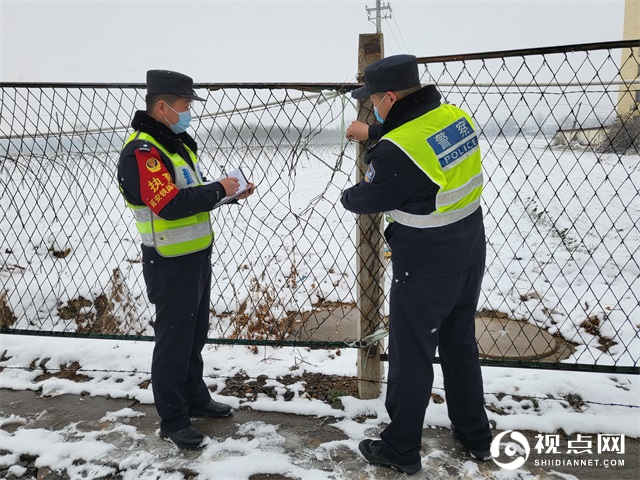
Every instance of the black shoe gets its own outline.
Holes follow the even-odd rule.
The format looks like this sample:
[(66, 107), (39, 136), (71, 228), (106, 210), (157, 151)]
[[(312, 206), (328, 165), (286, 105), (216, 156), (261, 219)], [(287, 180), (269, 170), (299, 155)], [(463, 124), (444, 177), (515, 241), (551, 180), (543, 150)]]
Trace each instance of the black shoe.
[(382, 451), (382, 442), (378, 440), (365, 439), (359, 443), (359, 449), (363, 456), (372, 464), (378, 466), (390, 468), (408, 475), (412, 475), (421, 470), (421, 462), (408, 465), (401, 465), (396, 463), (385, 457)]
[(483, 462), (488, 461), (492, 459), (492, 455), (489, 449), (477, 449), (470, 447), (466, 439), (452, 426), (451, 428), (451, 432), (454, 438), (465, 446), (469, 451), (470, 456), (474, 459)]
[(170, 440), (178, 447), (182, 449), (194, 450), (202, 447), (202, 444), (205, 438), (205, 435), (192, 426), (190, 426), (184, 429), (169, 433), (161, 431), (160, 436), (164, 439)]
[(209, 403), (203, 406), (195, 407), (189, 410), (188, 415), (191, 417), (218, 418), (222, 418), (230, 416), (233, 412), (232, 406), (211, 400)]

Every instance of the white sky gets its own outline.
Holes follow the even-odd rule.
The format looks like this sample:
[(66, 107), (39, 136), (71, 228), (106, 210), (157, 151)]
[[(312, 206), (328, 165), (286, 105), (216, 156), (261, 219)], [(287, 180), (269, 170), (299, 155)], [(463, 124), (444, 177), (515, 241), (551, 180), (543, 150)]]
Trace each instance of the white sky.
[[(367, 20), (365, 6), (375, 7), (375, 0), (311, 1), (243, 1), (192, 0), (174, 1), (108, 1), (0, 0), (0, 81), (145, 82), (145, 71), (156, 67), (175, 70), (191, 75), (196, 82), (331, 82), (354, 81), (357, 68), (358, 33), (374, 33), (376, 27)], [(426, 56), (618, 40), (622, 40), (624, 0), (517, 0), (423, 1), (390, 0), (393, 18), (382, 22), (386, 55), (405, 53)]]

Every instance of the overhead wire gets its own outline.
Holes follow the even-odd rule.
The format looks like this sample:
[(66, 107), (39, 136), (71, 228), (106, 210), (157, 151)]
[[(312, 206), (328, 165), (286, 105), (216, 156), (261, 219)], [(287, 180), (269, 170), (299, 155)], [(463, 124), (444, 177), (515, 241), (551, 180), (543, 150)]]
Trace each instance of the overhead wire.
[[(403, 52), (407, 52), (406, 51), (405, 49), (404, 51), (394, 32), (393, 29), (389, 28), (389, 30), (393, 37), (401, 53)], [(388, 21), (387, 19), (387, 24), (391, 25)]]
[(393, 19), (395, 24), (403, 43), (405, 48), (405, 52), (409, 52), (410, 51), (402, 34), (402, 32), (399, 27), (395, 18), (395, 17), (392, 16), (391, 18)]

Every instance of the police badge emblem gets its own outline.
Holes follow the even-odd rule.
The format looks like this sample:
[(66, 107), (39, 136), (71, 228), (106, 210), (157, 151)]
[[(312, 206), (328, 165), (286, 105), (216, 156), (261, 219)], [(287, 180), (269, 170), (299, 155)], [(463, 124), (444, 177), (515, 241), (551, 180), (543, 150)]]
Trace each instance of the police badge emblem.
[(161, 165), (159, 161), (155, 158), (151, 157), (153, 158), (148, 158), (146, 162), (146, 166), (149, 171), (153, 173), (157, 172), (161, 169)]

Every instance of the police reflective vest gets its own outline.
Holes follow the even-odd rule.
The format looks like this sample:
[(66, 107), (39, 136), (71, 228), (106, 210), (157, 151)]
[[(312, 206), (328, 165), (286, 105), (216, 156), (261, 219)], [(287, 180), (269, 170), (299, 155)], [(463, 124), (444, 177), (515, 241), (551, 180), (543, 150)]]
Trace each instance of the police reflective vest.
[[(136, 222), (136, 227), (141, 235), (143, 244), (155, 248), (160, 255), (167, 257), (176, 257), (204, 250), (212, 244), (214, 237), (209, 212), (201, 212), (191, 216), (174, 220), (165, 220), (158, 216), (147, 206), (134, 205), (126, 202), (133, 211)], [(197, 157), (188, 146), (184, 146), (192, 161), (194, 169), (178, 154), (170, 152), (150, 135), (142, 132), (134, 132), (125, 143), (125, 147), (130, 141), (141, 140), (150, 143), (169, 159), (173, 165), (175, 173), (174, 183), (178, 189), (188, 188), (203, 184), (203, 180), (199, 170)]]
[(430, 228), (448, 225), (463, 219), (476, 211), (480, 205), (483, 181), (478, 137), (470, 117), (462, 110), (452, 105), (445, 104), (396, 128), (381, 138), (395, 144), (439, 187), (436, 197), (436, 210), (427, 215), (418, 215), (398, 210), (386, 212), (389, 217), (400, 224), (417, 228)]

